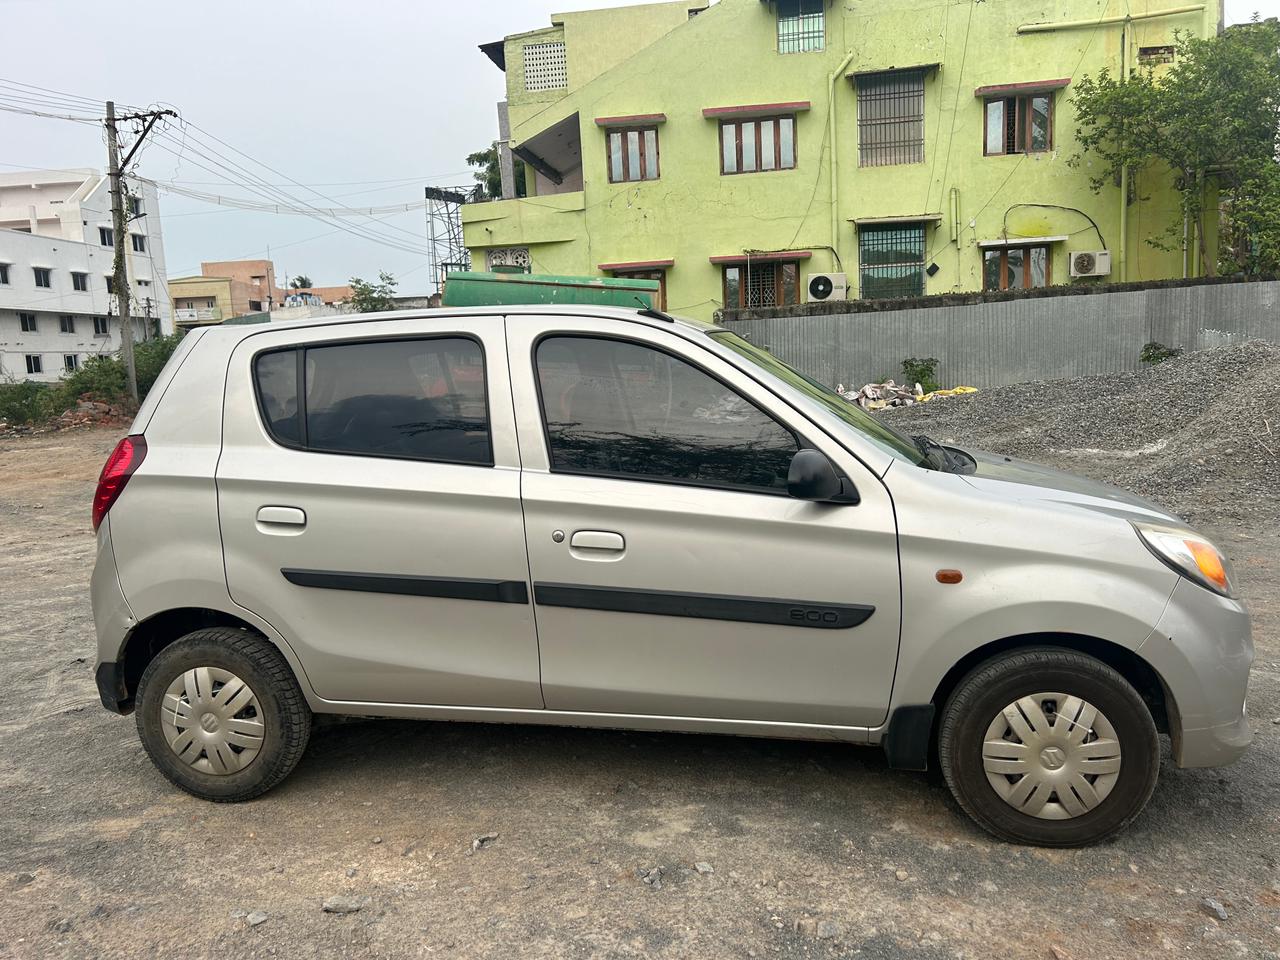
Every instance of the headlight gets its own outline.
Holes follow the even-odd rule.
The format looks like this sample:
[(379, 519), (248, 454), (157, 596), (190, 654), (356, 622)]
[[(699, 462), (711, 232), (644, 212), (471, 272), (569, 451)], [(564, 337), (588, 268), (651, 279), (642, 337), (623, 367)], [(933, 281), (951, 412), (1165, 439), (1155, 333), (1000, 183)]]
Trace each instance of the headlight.
[(1232, 570), (1229, 562), (1209, 540), (1187, 529), (1167, 525), (1133, 522), (1133, 526), (1142, 541), (1157, 558), (1177, 572), (1200, 585), (1218, 594), (1229, 597), (1233, 595), (1231, 582)]

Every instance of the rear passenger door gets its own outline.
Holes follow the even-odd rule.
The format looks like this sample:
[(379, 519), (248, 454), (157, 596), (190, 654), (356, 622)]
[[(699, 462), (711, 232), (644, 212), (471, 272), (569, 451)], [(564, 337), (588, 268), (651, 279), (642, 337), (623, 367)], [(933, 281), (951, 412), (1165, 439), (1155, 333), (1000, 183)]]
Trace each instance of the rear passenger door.
[(330, 701), (541, 708), (536, 637), (528, 594), (516, 441), (501, 318), (377, 321), (289, 330), (268, 330), (250, 337), (233, 352), (228, 373), (222, 454), (216, 476), (229, 592), (235, 601), (271, 623), (295, 649), (315, 693)]

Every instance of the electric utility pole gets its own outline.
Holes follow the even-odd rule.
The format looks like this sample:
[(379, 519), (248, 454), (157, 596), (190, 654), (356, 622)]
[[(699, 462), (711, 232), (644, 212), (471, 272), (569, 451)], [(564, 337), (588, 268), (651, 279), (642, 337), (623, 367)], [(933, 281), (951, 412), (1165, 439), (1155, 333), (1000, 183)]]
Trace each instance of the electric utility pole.
[[(133, 333), (125, 249), (126, 221), (124, 180), (124, 171), (157, 120), (163, 116), (178, 116), (173, 110), (160, 110), (116, 116), (114, 101), (107, 101), (105, 126), (107, 137), (114, 248), (113, 285), (118, 304), (117, 315), (121, 326), (122, 354), (126, 368), (130, 394), (135, 403), (139, 398), (133, 344)], [(117, 122), (132, 120), (146, 122), (123, 161), (120, 160)]]

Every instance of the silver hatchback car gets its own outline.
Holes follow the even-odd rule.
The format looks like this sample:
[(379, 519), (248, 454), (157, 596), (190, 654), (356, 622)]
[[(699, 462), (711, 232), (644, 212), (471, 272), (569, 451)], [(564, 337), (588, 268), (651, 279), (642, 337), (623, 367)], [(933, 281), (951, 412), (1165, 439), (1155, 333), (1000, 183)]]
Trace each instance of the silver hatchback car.
[(902, 436), (730, 331), (642, 310), (522, 307), (406, 313), (192, 331), (183, 341), (102, 472), (92, 510), (99, 546), (92, 584), (101, 702), (115, 713), (135, 712), (141, 741), (160, 771), (182, 789), (215, 802), (251, 799), (280, 782), (303, 756), (314, 713), (707, 732), (880, 744), (891, 767), (922, 770), (936, 761), (960, 806), (993, 835), (1017, 842), (1062, 846), (1090, 843), (1119, 829), (1141, 812), (1156, 784), (1163, 731), (1180, 767), (1230, 764), (1251, 740), (1244, 700), (1253, 653), (1247, 612), (1233, 596), (1229, 563), (1213, 544), (1161, 509), (1110, 487), (1031, 464)]

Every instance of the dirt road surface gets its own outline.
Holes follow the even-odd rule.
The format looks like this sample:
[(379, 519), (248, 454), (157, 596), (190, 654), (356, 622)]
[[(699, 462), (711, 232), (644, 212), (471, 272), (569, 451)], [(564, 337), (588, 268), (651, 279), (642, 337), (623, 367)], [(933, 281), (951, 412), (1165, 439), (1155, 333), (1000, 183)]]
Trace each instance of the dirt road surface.
[[(1254, 619), (1258, 652), (1249, 699), (1257, 740), (1243, 760), (1221, 771), (1179, 771), (1166, 764), (1147, 813), (1115, 841), (1079, 851), (1043, 851), (994, 842), (970, 824), (933, 777), (889, 771), (879, 751), (824, 744), (463, 724), (362, 721), (319, 726), (299, 768), (280, 788), (238, 807), (206, 804), (174, 789), (154, 771), (137, 741), (132, 720), (102, 710), (93, 683), (94, 637), (87, 592), (93, 549), (88, 507), (95, 477), (117, 436), (95, 430), (0, 442), (0, 672), (7, 694), (0, 703), (0, 957), (567, 957), (1007, 958), (1278, 957), (1280, 949), (1280, 536), (1276, 524), (1212, 528), (1232, 556)], [(354, 899), (358, 913), (323, 913), (322, 902), (338, 894)], [(1202, 898), (1219, 901), (1227, 919), (1219, 920)]]

